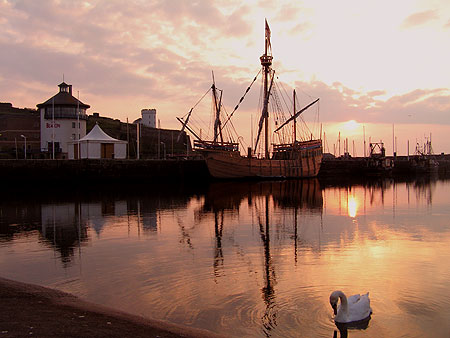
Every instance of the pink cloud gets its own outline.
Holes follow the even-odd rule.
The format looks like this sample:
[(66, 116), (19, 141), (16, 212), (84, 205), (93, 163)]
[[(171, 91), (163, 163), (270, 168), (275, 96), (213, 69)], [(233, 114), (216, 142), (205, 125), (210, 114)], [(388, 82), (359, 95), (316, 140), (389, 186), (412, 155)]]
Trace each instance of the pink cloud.
[(445, 29), (450, 29), (450, 18), (444, 26)]
[(425, 24), (434, 20), (438, 19), (439, 17), (436, 10), (430, 10), (426, 11), (415, 13), (407, 17), (403, 22), (401, 26), (406, 29)]
[[(258, 70), (258, 62), (252, 70), (207, 60), (204, 54), (220, 53), (221, 39), (230, 39), (241, 42), (243, 47), (253, 29), (247, 19), (249, 8), (237, 2), (223, 9), (208, 1), (130, 1), (125, 7), (122, 1), (114, 0), (100, 1), (91, 7), (84, 7), (81, 2), (49, 1), (44, 2), (28, 1), (0, 2), (0, 29), (3, 33), (0, 41), (0, 84), (0, 101), (10, 101), (19, 106), (32, 106), (52, 96), (64, 72), (67, 81), (82, 92), (82, 96), (89, 95), (85, 101), (93, 106), (93, 111), (103, 107), (105, 116), (113, 112), (120, 114), (121, 109), (138, 112), (141, 105), (147, 102), (169, 106), (174, 110), (182, 111), (189, 108), (211, 86), (211, 69), (215, 72), (218, 87), (224, 89), (224, 99), (228, 109), (232, 110)], [(362, 93), (337, 82), (329, 85), (319, 81), (309, 82), (298, 82), (296, 88), (301, 88), (312, 96), (320, 97), (321, 117), (322, 121), (345, 121), (351, 119), (371, 121), (389, 121), (393, 119), (403, 119), (414, 113), (418, 121), (425, 121), (429, 118), (444, 124), (450, 124), (448, 113), (450, 109), (449, 96), (442, 90), (418, 90), (384, 101), (378, 98), (386, 93), (382, 90)], [(294, 20), (286, 23), (284, 29), (306, 30), (311, 24), (294, 19), (299, 13), (295, 6), (278, 8), (270, 2), (274, 17), (291, 16)], [(405, 27), (411, 27), (437, 19), (437, 12), (429, 11), (411, 15), (404, 22)], [(259, 89), (257, 83), (239, 109), (250, 110), (258, 99)], [(110, 101), (119, 102), (124, 108), (110, 105)], [(238, 78), (236, 74), (248, 74), (248, 78)], [(226, 53), (241, 53), (239, 49)], [(306, 96), (301, 102), (309, 101)]]
[[(365, 94), (348, 88), (338, 82), (334, 82), (331, 86), (319, 81), (311, 83), (301, 82), (296, 82), (295, 86), (315, 97), (320, 97), (320, 112), (321, 120), (325, 122), (340, 122), (354, 119), (360, 122), (401, 123), (432, 123), (450, 124), (450, 92), (446, 89), (442, 88), (434, 89), (418, 89), (402, 95), (398, 95), (386, 100), (377, 99), (376, 97), (385, 93), (382, 91), (373, 91)], [(414, 119), (410, 118), (414, 115)]]

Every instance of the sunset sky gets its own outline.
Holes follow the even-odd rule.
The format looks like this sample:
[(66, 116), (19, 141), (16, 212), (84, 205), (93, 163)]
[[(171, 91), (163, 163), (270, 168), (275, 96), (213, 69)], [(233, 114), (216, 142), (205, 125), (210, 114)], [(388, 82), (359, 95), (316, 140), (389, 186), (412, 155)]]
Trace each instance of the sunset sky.
[[(232, 110), (259, 69), (259, 60), (264, 48), (264, 18), (268, 20), (272, 33), (273, 65), (280, 79), (290, 89), (294, 88), (305, 97), (320, 97), (320, 120), (326, 133), (325, 150), (332, 152), (339, 130), (342, 137), (356, 143), (357, 155), (362, 155), (363, 124), (367, 139), (385, 141), (388, 154), (392, 154), (392, 129), (394, 124), (398, 153), (405, 154), (408, 140), (412, 154), (416, 141), (422, 144), (431, 133), (435, 153), (450, 152), (450, 17), (450, 2), (445, 0), (427, 1), (362, 1), (354, 0), (332, 1), (213, 1), (90, 0), (82, 1), (40, 0), (0, 0), (0, 102), (10, 102), (17, 107), (33, 107), (54, 95), (63, 79), (73, 86), (75, 96), (80, 92), (80, 100), (90, 105), (89, 113), (98, 112), (102, 115), (122, 120), (139, 118), (141, 108), (156, 108), (162, 128), (181, 128), (175, 117), (185, 115), (211, 85), (211, 70), (215, 73), (217, 86), (224, 90), (224, 102), (228, 112)], [(255, 119), (259, 89), (256, 85), (249, 98), (257, 102), (245, 102), (237, 113), (236, 127), (248, 139), (250, 115)]]

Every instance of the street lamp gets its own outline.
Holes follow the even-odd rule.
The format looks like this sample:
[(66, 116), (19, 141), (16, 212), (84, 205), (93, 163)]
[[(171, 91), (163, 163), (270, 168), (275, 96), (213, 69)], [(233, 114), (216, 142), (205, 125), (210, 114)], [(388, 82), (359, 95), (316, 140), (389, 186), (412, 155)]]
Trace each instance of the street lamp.
[(24, 137), (24, 157), (26, 161), (27, 158), (27, 149), (26, 138), (27, 140), (26, 136), (22, 135), (20, 135), (23, 139)]
[(166, 146), (164, 142), (159, 142), (163, 145), (163, 149), (164, 159), (166, 159)]

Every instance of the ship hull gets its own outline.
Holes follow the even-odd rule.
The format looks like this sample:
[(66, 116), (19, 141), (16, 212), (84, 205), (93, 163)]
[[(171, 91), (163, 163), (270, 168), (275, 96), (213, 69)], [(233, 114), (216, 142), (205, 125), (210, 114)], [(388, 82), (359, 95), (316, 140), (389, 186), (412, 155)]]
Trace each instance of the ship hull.
[(201, 149), (201, 152), (206, 162), (210, 175), (216, 178), (304, 178), (317, 177), (322, 159), (322, 150), (318, 151), (306, 151), (298, 153), (295, 159), (262, 159), (251, 157), (244, 157), (237, 151), (229, 152), (231, 151)]

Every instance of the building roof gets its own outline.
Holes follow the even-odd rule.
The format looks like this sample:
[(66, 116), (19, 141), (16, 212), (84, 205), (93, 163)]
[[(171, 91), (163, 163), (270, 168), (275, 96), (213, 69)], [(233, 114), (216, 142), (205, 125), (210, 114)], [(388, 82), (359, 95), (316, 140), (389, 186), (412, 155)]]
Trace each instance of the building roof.
[(43, 103), (37, 104), (38, 108), (55, 105), (56, 106), (71, 106), (76, 107), (79, 105), (80, 108), (86, 108), (84, 109), (90, 108), (90, 105), (85, 104), (76, 98), (72, 96), (72, 86), (67, 84), (64, 82), (58, 85), (60, 89), (59, 93), (58, 93)]
[(85, 136), (78, 141), (81, 142), (85, 142), (89, 141), (94, 142), (94, 141), (98, 142), (117, 143), (126, 143), (126, 141), (116, 139), (108, 135), (102, 130), (98, 124), (96, 124), (90, 132)]

